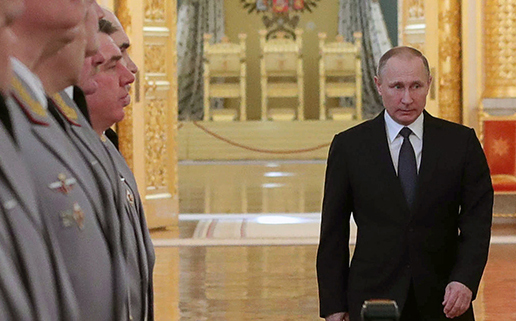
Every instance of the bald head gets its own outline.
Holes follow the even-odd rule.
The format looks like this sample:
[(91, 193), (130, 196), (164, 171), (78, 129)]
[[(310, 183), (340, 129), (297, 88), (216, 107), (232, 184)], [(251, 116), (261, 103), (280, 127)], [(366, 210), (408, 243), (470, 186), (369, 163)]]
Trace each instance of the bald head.
[(131, 46), (130, 40), (119, 20), (115, 15), (115, 14), (103, 7), (104, 15), (104, 19), (110, 22), (117, 30), (110, 35), (111, 37), (122, 53), (124, 63), (129, 70), (134, 74), (138, 71), (138, 67), (136, 65), (130, 57), (127, 49)]

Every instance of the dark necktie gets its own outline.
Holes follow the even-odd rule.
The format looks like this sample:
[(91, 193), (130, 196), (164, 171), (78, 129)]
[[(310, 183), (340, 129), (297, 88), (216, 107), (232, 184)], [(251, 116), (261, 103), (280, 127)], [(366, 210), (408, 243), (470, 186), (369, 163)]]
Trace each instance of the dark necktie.
[(91, 126), (91, 122), (86, 100), (84, 93), (79, 87), (75, 86), (73, 88), (73, 99), (76, 104), (78, 108), (82, 113), (90, 124)]
[(398, 165), (398, 176), (400, 180), (405, 197), (410, 208), (412, 208), (415, 198), (417, 179), (417, 168), (416, 159), (413, 147), (409, 139), (410, 134), (412, 134), (412, 130), (407, 127), (405, 127), (400, 131), (400, 135), (404, 138), (400, 151)]
[(58, 123), (62, 129), (66, 131), (65, 123), (62, 117), (56, 107), (54, 102), (51, 98), (47, 97), (48, 106), (48, 110), (53, 117)]
[(9, 114), (9, 110), (7, 108), (4, 98), (0, 94), (0, 120), (3, 124), (5, 128), (14, 140), (14, 136), (13, 129), (11, 119)]

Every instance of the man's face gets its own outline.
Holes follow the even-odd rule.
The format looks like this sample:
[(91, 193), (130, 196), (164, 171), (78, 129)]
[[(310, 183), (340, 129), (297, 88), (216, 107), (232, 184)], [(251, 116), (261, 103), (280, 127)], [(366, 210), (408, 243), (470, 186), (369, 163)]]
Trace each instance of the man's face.
[(26, 10), (23, 19), (30, 21), (39, 27), (42, 27), (50, 29), (58, 29), (62, 30), (75, 27), (83, 20), (85, 16), (86, 4), (92, 0), (25, 0)]
[(15, 37), (10, 27), (13, 22), (22, 12), (24, 8), (23, 0), (0, 0), (0, 92), (7, 93), (9, 87), (11, 75), (10, 61), (9, 58), (11, 52), (10, 49), (15, 41)]
[(67, 78), (68, 85), (72, 84), (77, 85), (79, 81), (82, 69), (84, 65), (85, 57), (85, 52), (87, 43), (86, 38), (86, 32), (85, 23), (83, 22), (78, 27), (77, 34), (73, 41), (61, 49), (54, 57), (58, 58), (60, 62), (59, 66), (59, 70), (56, 70), (56, 76)]
[(130, 47), (130, 40), (128, 36), (125, 32), (120, 22), (116, 16), (111, 12), (103, 8), (105, 19), (111, 22), (118, 30), (110, 36), (115, 43), (120, 49), (122, 53), (124, 63), (129, 70), (134, 74), (138, 71), (138, 67), (136, 65), (130, 57), (127, 49)]
[(126, 68), (122, 62), (122, 55), (119, 49), (108, 35), (104, 34), (100, 34), (100, 51), (106, 59), (99, 67), (99, 71), (94, 78), (98, 85), (98, 89), (94, 94), (88, 95), (86, 97), (93, 127), (96, 131), (103, 131), (124, 118), (125, 114), (124, 109), (130, 102), (130, 94), (129, 96), (130, 85), (135, 79), (132, 73)]
[(86, 0), (86, 15), (85, 19), (86, 33), (86, 57), (94, 56), (97, 52), (99, 47), (98, 33), (99, 27), (98, 23), (100, 19), (104, 16), (102, 9), (95, 0)]
[(94, 78), (98, 70), (98, 66), (103, 63), (105, 59), (103, 55), (99, 50), (95, 55), (90, 57), (86, 57), (80, 74), (78, 86), (81, 88), (85, 95), (89, 95), (94, 93), (98, 89), (98, 85)]
[(382, 98), (385, 109), (392, 119), (398, 123), (405, 126), (409, 125), (417, 119), (424, 109), (426, 104), (426, 99), (432, 78), (428, 74), (420, 57), (393, 56), (387, 62), (384, 68), (379, 76), (375, 78), (377, 89)]

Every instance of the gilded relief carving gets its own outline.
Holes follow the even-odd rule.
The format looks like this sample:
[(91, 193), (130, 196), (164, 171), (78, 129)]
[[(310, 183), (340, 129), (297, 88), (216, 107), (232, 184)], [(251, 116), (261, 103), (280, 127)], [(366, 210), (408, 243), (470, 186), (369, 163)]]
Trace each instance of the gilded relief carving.
[(131, 170), (134, 170), (133, 153), (133, 105), (131, 104), (124, 108), (125, 114), (124, 120), (117, 124), (117, 132), (119, 139), (119, 148), (127, 163)]
[(165, 44), (146, 44), (145, 49), (145, 69), (147, 73), (153, 73), (166, 74), (167, 71), (165, 58), (166, 60), (167, 54)]
[(147, 20), (156, 21), (164, 21), (166, 20), (165, 11), (166, 13), (165, 6), (165, 0), (145, 0), (145, 14), (144, 18)]
[(167, 104), (166, 100), (158, 99), (153, 100), (149, 100), (145, 108), (145, 161), (146, 183), (147, 189), (160, 189), (167, 186), (167, 168), (168, 160), (167, 141), (170, 137), (167, 137), (168, 128), (169, 124), (167, 122), (169, 118), (166, 111)]
[(440, 116), (448, 120), (460, 123), (462, 122), (462, 106), (461, 83), (462, 64), (461, 57), (461, 40), (460, 36), (461, 28), (461, 5), (460, 0), (441, 0), (439, 3), (439, 78), (439, 100)]
[(115, 13), (124, 28), (126, 32), (126, 33), (130, 34), (131, 29), (132, 25), (132, 20), (128, 4), (128, 0), (115, 0)]
[(400, 43), (413, 47), (423, 52), (425, 40), (426, 25), (425, 24), (425, 9), (424, 0), (399, 0), (400, 14)]
[(409, 1), (408, 2), (408, 18), (411, 19), (419, 19), (424, 18), (424, 0), (411, 0)]
[(484, 97), (496, 98), (507, 97), (516, 97), (516, 63), (514, 59), (516, 52), (514, 45), (516, 42), (516, 21), (513, 14), (516, 10), (516, 1), (512, 0), (485, 0), (485, 19), (484, 23), (485, 37), (485, 53), (485, 87)]
[[(133, 118), (132, 114), (133, 108), (132, 104), (124, 108), (125, 116), (123, 121), (117, 124), (117, 131), (119, 138), (119, 148), (126, 161), (131, 169), (134, 170), (133, 151)], [(128, 0), (115, 0), (115, 13), (127, 33), (130, 34), (132, 24), (132, 20), (128, 3)]]

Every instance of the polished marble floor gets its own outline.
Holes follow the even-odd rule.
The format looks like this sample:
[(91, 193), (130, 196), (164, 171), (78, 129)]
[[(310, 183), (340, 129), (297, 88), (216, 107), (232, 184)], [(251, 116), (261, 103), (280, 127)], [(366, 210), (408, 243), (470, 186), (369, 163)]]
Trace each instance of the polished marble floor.
[[(315, 268), (315, 259), (325, 162), (297, 162), (286, 162), (180, 163), (178, 168), (179, 182), (180, 212), (178, 228), (167, 231), (156, 231), (151, 234), (156, 245), (157, 262), (155, 273), (156, 320), (319, 320)], [(499, 218), (494, 221), (491, 251), (479, 294), (474, 306), (477, 313), (477, 320), (494, 321), (516, 320), (516, 218)], [(497, 212), (509, 212), (515, 207), (516, 199), (499, 198), (495, 207)]]

